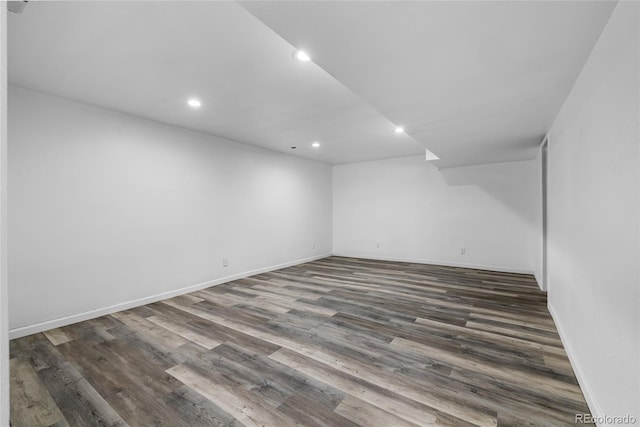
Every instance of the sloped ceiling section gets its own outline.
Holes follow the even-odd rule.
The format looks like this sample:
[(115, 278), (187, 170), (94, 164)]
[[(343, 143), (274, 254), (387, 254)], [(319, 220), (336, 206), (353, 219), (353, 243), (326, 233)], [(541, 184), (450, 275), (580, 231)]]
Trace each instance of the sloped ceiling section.
[[(234, 2), (180, 2), (176, 1), (140, 2), (88, 2), (30, 2), (23, 14), (9, 16), (9, 82), (13, 84), (178, 126), (329, 163), (341, 163), (422, 154), (425, 149), (408, 135), (394, 133), (395, 125), (312, 62), (302, 63), (292, 57), (295, 48)], [(187, 107), (188, 97), (198, 97), (203, 103), (197, 111)], [(315, 140), (322, 144), (317, 150), (310, 146)]]
[(531, 159), (569, 92), (615, 6), (615, 2), (582, 1), (446, 2), (433, 1), (415, 2), (391, 1), (299, 2), (261, 1), (241, 3), (246, 9), (292, 44), (308, 49), (318, 65), (392, 121), (403, 125), (409, 134), (441, 158), (433, 163), (441, 167)]
[[(435, 164), (445, 167), (533, 158), (535, 150), (563, 102), (614, 7), (612, 2), (254, 2), (46, 2), (30, 2), (22, 14), (8, 14), (8, 57), (9, 83), (183, 127), (333, 164), (423, 154), (426, 147), (440, 157)], [(304, 48), (312, 55), (313, 62), (300, 63), (291, 58), (295, 48)], [(196, 111), (185, 106), (191, 95), (202, 99), (203, 107)], [(395, 126), (402, 125), (407, 133), (394, 134)], [(310, 146), (315, 140), (322, 144), (317, 150)]]

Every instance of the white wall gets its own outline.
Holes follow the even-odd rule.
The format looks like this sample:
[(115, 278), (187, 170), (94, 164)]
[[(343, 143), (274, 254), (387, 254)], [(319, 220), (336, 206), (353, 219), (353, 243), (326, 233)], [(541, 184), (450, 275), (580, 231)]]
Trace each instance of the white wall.
[[(460, 265), (499, 270), (532, 272), (534, 252), (537, 248), (534, 230), (536, 198), (537, 172), (533, 161), (494, 164), (438, 170), (420, 156), (334, 166), (333, 174), (334, 253), (340, 255), (413, 261), (439, 264)], [(459, 254), (462, 247), (466, 248), (466, 254)]]
[(7, 184), (6, 150), (7, 146), (7, 65), (6, 2), (1, 2), (0, 7), (0, 426), (8, 426), (10, 417), (9, 398), (9, 352), (8, 331), (9, 327), (8, 318), (8, 291), (6, 242), (7, 244), (7, 223), (6, 206)]
[(639, 2), (619, 2), (550, 131), (549, 158), (549, 305), (592, 411), (596, 416), (633, 414), (640, 421), (640, 336), (639, 165), (640, 41)]
[[(60, 321), (28, 328), (35, 324), (100, 309), (139, 299), (138, 304), (178, 289), (331, 253), (331, 166), (207, 135), (10, 86), (9, 92), (9, 272), (10, 322), (12, 337), (57, 325)], [(96, 315), (92, 313), (63, 320), (67, 323)], [(222, 258), (228, 256), (229, 266), (223, 269)]]
[(543, 229), (542, 178), (542, 151), (538, 150), (537, 157), (533, 160), (534, 164), (535, 184), (533, 197), (535, 198), (534, 205), (533, 219), (535, 238), (535, 248), (533, 254), (533, 274), (540, 288), (546, 290), (544, 287), (543, 256)]

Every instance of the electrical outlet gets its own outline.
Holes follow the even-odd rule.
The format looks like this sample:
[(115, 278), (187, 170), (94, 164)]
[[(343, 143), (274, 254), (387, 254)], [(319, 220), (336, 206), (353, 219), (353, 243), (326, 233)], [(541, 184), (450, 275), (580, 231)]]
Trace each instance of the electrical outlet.
[(376, 248), (380, 248), (380, 244), (378, 241), (376, 244)]
[(466, 254), (466, 247), (465, 249), (464, 247), (460, 249), (460, 254)]
[(312, 249), (316, 249), (316, 243), (313, 243), (312, 248)]
[(223, 267), (228, 267), (228, 258), (224, 258), (223, 257), (222, 262)]

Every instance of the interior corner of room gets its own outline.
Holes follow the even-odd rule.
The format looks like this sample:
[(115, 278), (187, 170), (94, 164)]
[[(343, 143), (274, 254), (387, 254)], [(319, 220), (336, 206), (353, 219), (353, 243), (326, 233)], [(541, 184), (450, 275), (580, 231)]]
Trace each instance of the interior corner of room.
[[(166, 328), (182, 303), (188, 319), (181, 328), (214, 321), (226, 340), (173, 327), (172, 342), (200, 355), (241, 335), (270, 368), (277, 362), (326, 391), (334, 409), (313, 420), (321, 425), (339, 425), (337, 416), (359, 426), (376, 419), (416, 425), (412, 409), (433, 407), (433, 424), (445, 423), (447, 403), (458, 391), (471, 397), (453, 419), (473, 425), (522, 421), (509, 411), (503, 420), (461, 384), (471, 380), (455, 366), (473, 351), (452, 355), (432, 349), (444, 361), (429, 378), (439, 387), (444, 370), (456, 386), (432, 399), (414, 383), (362, 374), (375, 363), (331, 364), (332, 346), (306, 346), (254, 324), (261, 303), (275, 316), (305, 307), (301, 330), (326, 327), (331, 316), (348, 323), (355, 343), (374, 318), (359, 319), (357, 305), (366, 303), (385, 320), (362, 357), (400, 348), (411, 361), (428, 346), (413, 335), (386, 337), (397, 326), (442, 327), (435, 340), (461, 335), (474, 318), (459, 300), (487, 281), (496, 286), (469, 304), (489, 312), (520, 285), (536, 283), (517, 299), (547, 302), (541, 342), (525, 344), (535, 349), (558, 337), (570, 363), (568, 376), (559, 355), (532, 363), (558, 381), (575, 381), (597, 425), (615, 425), (614, 416), (640, 417), (640, 3), (633, 1), (513, 2), (268, 2), (21, 2), (20, 13), (0, 11), (2, 52), (0, 211), (0, 426), (9, 425), (9, 359), (31, 380), (50, 385), (45, 368), (19, 365), (9, 354), (9, 341), (23, 338), (86, 321), (102, 334), (110, 335), (100, 316), (129, 316), (152, 328)], [(398, 285), (415, 291), (451, 276), (458, 282), (414, 297), (418, 312), (430, 304), (468, 318), (448, 324), (438, 317), (386, 319), (395, 301), (377, 299)], [(297, 398), (309, 405), (309, 397), (272, 378), (263, 380), (291, 400), (265, 392), (251, 408), (271, 422), (287, 424)], [(167, 369), (171, 381), (144, 387), (201, 403), (213, 399), (193, 378), (195, 368), (186, 362)], [(527, 341), (532, 327), (526, 311), (516, 322), (516, 335), (497, 331), (496, 358), (505, 340)], [(229, 402), (239, 402), (259, 388), (220, 381)], [(253, 422), (233, 404), (223, 408), (226, 422)], [(218, 306), (202, 298), (212, 286), (227, 286)], [(375, 406), (387, 392), (398, 394), (398, 406)], [(359, 381), (371, 381), (373, 387), (353, 401)], [(324, 293), (303, 280), (318, 276), (329, 291)], [(471, 341), (485, 339), (493, 330), (473, 330)], [(526, 396), (499, 403), (519, 408)], [(249, 311), (231, 319), (223, 313), (239, 313), (250, 298)], [(571, 401), (574, 391), (560, 387), (559, 395)], [(412, 294), (403, 294), (396, 303), (408, 305)], [(49, 337), (46, 345), (71, 345)], [(544, 419), (544, 401), (534, 415)], [(300, 289), (290, 284), (302, 276)], [(481, 375), (501, 375), (487, 368)]]

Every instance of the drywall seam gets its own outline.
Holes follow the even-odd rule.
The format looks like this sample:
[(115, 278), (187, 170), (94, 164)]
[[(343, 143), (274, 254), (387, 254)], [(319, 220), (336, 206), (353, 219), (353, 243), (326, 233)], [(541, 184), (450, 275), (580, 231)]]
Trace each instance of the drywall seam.
[(10, 339), (14, 339), (44, 331), (95, 318), (131, 308), (140, 306), (166, 299), (240, 279), (254, 275), (276, 270), (313, 261), (331, 256), (331, 254), (323, 254), (256, 269), (212, 280), (170, 291), (146, 297), (128, 301), (97, 309), (81, 313), (45, 321), (34, 324), (12, 329), (9, 332)]

